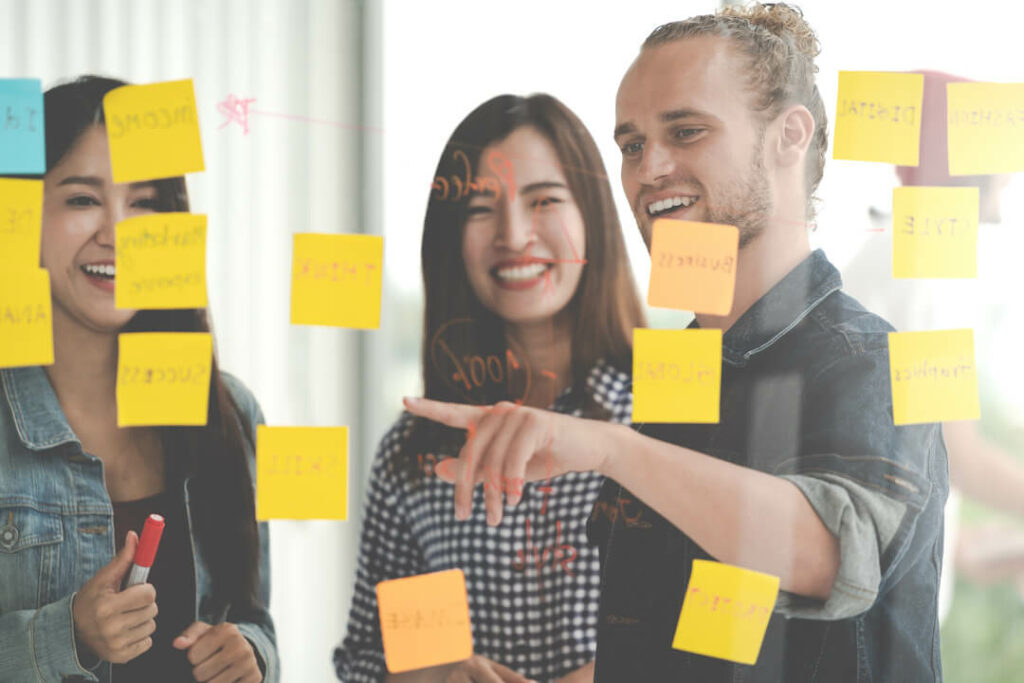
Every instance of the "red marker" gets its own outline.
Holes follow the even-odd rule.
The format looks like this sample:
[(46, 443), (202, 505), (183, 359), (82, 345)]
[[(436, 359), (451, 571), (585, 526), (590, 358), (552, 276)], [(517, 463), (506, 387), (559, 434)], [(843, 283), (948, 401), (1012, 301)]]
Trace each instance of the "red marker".
[(146, 521), (134, 557), (133, 564), (125, 584), (125, 588), (146, 582), (158, 548), (165, 522), (162, 516), (155, 514), (150, 514)]

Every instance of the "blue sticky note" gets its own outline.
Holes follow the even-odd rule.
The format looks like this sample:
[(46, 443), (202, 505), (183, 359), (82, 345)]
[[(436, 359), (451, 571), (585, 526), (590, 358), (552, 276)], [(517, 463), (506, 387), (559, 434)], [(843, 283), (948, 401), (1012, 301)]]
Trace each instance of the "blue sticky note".
[(40, 79), (0, 79), (0, 174), (45, 174), (44, 116), (42, 88)]

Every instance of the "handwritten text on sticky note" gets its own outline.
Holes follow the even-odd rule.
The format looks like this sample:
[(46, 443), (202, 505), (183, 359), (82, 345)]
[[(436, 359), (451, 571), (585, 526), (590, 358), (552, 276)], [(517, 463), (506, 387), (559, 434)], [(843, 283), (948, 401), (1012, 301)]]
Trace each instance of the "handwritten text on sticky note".
[(977, 375), (974, 352), (973, 329), (956, 329), (933, 331), (895, 332), (888, 334), (894, 423), (899, 425), (972, 419), (980, 419), (980, 410)]
[(205, 215), (182, 213), (156, 213), (129, 218), (118, 223), (116, 227), (116, 259), (115, 304), (118, 308), (141, 309), (202, 308), (208, 306), (205, 275), (206, 233), (207, 220)]
[(376, 588), (385, 661), (389, 672), (398, 673), (465, 660), (473, 655), (473, 646), (465, 578), (461, 569), (444, 571), (380, 582)]
[(958, 82), (947, 84), (947, 113), (949, 173), (953, 175), (980, 175), (1024, 172), (1024, 83), (978, 83)]
[(834, 141), (833, 158), (917, 166), (919, 159), (920, 120), (923, 91), (923, 76), (919, 74), (880, 72), (840, 71)]
[(972, 278), (977, 276), (977, 248), (979, 205), (979, 190), (975, 187), (908, 187), (895, 187), (893, 194), (893, 277), (898, 278)]
[(717, 423), (719, 419), (720, 389), (721, 382), (722, 334), (720, 329), (690, 329), (684, 330), (638, 329), (633, 332), (634, 350), (633, 385), (634, 390), (633, 421), (640, 422), (682, 423)]
[(0, 178), (0, 267), (7, 269), (11, 268), (36, 269), (40, 266), (40, 245), (43, 192), (43, 181), (37, 180)]
[(379, 327), (380, 317), (383, 238), (379, 236), (348, 234), (320, 234), (307, 233), (294, 235), (291, 300), (291, 324), (324, 325), (363, 329), (375, 329)]
[(118, 412), (118, 426), (184, 425), (199, 426), (206, 425), (210, 387), (213, 345), (210, 333), (145, 333), (120, 333), (116, 397)]
[(0, 79), (0, 174), (42, 174), (46, 171), (43, 98), (40, 79)]
[(727, 315), (732, 307), (736, 273), (735, 269), (739, 242), (739, 232), (737, 227), (717, 224), (659, 219), (653, 225), (651, 248), (652, 260), (648, 299), (650, 305), (717, 315)]
[(348, 427), (269, 427), (261, 424), (257, 429), (257, 519), (326, 519), (347, 520)]
[(756, 663), (778, 593), (779, 577), (712, 561), (694, 560), (690, 579), (673, 641), (673, 648), (750, 665)]
[(48, 270), (39, 268), (0, 272), (0, 367), (11, 367), (52, 364), (54, 360), (50, 282)]
[(127, 183), (181, 175), (204, 170), (204, 165), (193, 84), (191, 79), (150, 84), (122, 86), (107, 93), (104, 98), (104, 109), (114, 183)]

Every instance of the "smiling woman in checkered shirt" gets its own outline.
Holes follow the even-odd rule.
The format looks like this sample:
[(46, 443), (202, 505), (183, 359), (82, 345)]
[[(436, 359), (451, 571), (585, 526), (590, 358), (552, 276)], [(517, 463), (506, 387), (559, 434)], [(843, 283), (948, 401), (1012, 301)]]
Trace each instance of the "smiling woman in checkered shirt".
[[(523, 98), (506, 94), (483, 103), (462, 121), (445, 147), (431, 188), (421, 251), (426, 303), (422, 364), (426, 397), (488, 405), (505, 399), (591, 418), (628, 422), (632, 407), (630, 377), (632, 328), (644, 325), (642, 311), (628, 263), (610, 187), (595, 143), (579, 119), (559, 101), (545, 94)], [(456, 520), (452, 505), (452, 486), (436, 476), (435, 467), (458, 453), (466, 434), (402, 414), (382, 441), (373, 464), (348, 633), (333, 655), (337, 674), (344, 681), (419, 680), (442, 681), (592, 681), (599, 581), (598, 550), (587, 544), (585, 527), (602, 482), (595, 473), (572, 473), (537, 483), (508, 482), (495, 472), (476, 491), (469, 519)], [(386, 672), (375, 592), (379, 581), (453, 568), (463, 569), (467, 581), (475, 655), (466, 662), (395, 676)], [(482, 499), (505, 492), (522, 497), (497, 526), (488, 526)]]

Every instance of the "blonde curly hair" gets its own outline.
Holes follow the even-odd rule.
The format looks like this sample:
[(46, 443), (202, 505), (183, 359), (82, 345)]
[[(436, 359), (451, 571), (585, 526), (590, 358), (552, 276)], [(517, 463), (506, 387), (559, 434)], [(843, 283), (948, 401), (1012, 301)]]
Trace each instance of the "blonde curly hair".
[(822, 178), (827, 148), (827, 114), (814, 78), (818, 68), (813, 61), (820, 52), (819, 41), (798, 7), (782, 3), (754, 3), (746, 6), (727, 6), (714, 15), (703, 15), (662, 25), (655, 29), (643, 43), (641, 50), (691, 37), (712, 36), (730, 38), (747, 59), (746, 77), (749, 88), (756, 94), (755, 107), (763, 116), (763, 122), (773, 118), (786, 107), (797, 103), (805, 106), (814, 117), (815, 129), (805, 166), (805, 185), (807, 193), (807, 220), (815, 216), (815, 192)]

